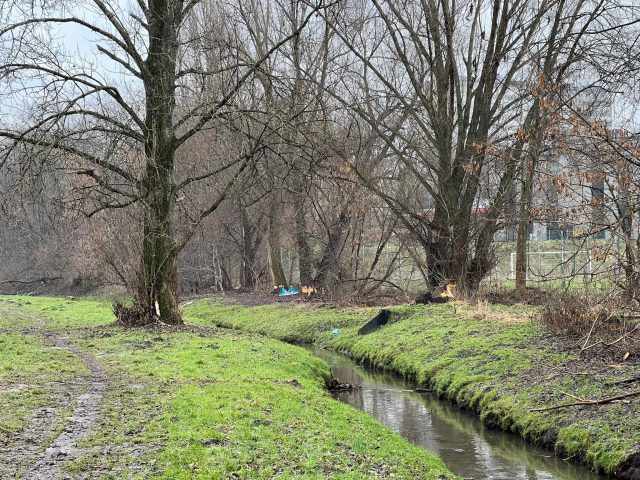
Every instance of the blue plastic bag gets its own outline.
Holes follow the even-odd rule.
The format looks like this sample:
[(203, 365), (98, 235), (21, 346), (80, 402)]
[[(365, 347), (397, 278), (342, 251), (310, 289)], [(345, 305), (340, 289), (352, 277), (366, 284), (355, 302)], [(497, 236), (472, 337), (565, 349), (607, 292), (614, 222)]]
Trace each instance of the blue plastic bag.
[(283, 287), (281, 287), (279, 292), (279, 296), (287, 296), (299, 294), (298, 290), (294, 287), (287, 289)]

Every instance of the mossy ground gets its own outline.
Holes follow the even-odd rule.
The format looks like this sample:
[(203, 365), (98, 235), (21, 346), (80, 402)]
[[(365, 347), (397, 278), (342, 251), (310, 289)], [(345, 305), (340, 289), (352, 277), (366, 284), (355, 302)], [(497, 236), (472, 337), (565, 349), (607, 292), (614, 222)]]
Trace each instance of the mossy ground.
[[(630, 398), (628, 402), (558, 410), (542, 413), (529, 412), (534, 407), (546, 406), (571, 400), (566, 393), (583, 398), (597, 399), (629, 391), (629, 385), (609, 385), (614, 381), (640, 375), (640, 363), (628, 360), (624, 365), (612, 358), (579, 358), (575, 349), (545, 333), (532, 319), (534, 311), (531, 307), (472, 305), (460, 303), (426, 306), (391, 306), (393, 323), (365, 336), (357, 336), (357, 330), (376, 313), (377, 309), (341, 309), (309, 305), (279, 304), (251, 307), (235, 304), (230, 299), (199, 300), (187, 308), (188, 315), (205, 325), (218, 325), (262, 334), (287, 341), (316, 343), (348, 354), (358, 360), (398, 373), (435, 389), (437, 393), (466, 408), (474, 409), (489, 425), (518, 433), (533, 442), (554, 448), (559, 455), (586, 462), (592, 468), (609, 473), (620, 473), (640, 456), (640, 400)], [(336, 336), (331, 332), (337, 328), (341, 330)]]
[(55, 394), (47, 385), (62, 385), (87, 372), (83, 362), (71, 353), (51, 346), (46, 332), (61, 335), (97, 360), (108, 375), (108, 386), (94, 433), (82, 440), (80, 456), (62, 467), (73, 478), (165, 478), (169, 479), (292, 478), (455, 478), (435, 456), (410, 444), (366, 415), (332, 399), (322, 388), (329, 371), (326, 365), (303, 349), (257, 335), (226, 330), (196, 327), (173, 330), (126, 330), (112, 325), (113, 317), (108, 302), (24, 297), (0, 297), (0, 426), (0, 444), (11, 445), (12, 435), (31, 421), (29, 412), (52, 401)]

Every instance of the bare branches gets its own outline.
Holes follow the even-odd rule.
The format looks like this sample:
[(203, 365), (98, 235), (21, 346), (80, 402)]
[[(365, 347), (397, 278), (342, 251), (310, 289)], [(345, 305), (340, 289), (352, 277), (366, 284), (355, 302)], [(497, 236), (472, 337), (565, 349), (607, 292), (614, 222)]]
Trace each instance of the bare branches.
[(48, 140), (41, 138), (36, 138), (5, 131), (0, 131), (0, 137), (11, 139), (17, 144), (26, 144), (41, 147), (51, 148), (77, 157), (87, 161), (94, 165), (104, 168), (118, 175), (124, 179), (134, 184), (137, 183), (135, 177), (120, 167), (103, 158), (92, 155), (78, 148), (68, 145), (62, 144), (55, 140)]
[[(112, 42), (116, 45), (134, 60), (141, 71), (144, 63), (128, 35), (125, 38), (121, 39), (92, 23), (78, 17), (47, 17), (45, 18), (32, 18), (14, 23), (0, 30), (0, 39), (9, 33), (24, 27), (36, 25), (53, 24), (59, 25), (69, 23), (75, 24), (83, 27), (105, 39)], [(98, 0), (93, 0), (99, 3), (103, 3)]]
[(241, 75), (230, 90), (218, 101), (212, 106), (198, 105), (180, 119), (176, 125), (176, 129), (178, 129), (192, 120), (196, 123), (176, 139), (176, 145), (179, 146), (186, 142), (191, 137), (203, 129), (229, 103), (245, 84), (275, 52), (294, 38), (306, 27), (315, 14), (325, 7), (321, 0), (311, 11), (301, 23), (295, 31), (291, 32), (279, 40), (251, 65), (249, 69)]

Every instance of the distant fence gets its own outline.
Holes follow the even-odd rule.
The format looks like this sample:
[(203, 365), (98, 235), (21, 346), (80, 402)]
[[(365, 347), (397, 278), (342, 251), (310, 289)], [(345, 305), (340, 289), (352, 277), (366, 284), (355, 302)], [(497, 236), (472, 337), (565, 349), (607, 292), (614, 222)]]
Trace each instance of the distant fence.
[[(576, 280), (588, 284), (595, 280), (610, 279), (623, 276), (618, 259), (623, 253), (620, 243), (615, 239), (602, 240), (580, 239), (551, 241), (545, 240), (533, 240), (529, 241), (526, 254), (527, 264), (527, 280), (531, 282), (561, 282)], [(496, 265), (487, 280), (497, 282), (515, 280), (516, 272), (516, 259), (515, 242), (501, 242), (496, 249)]]
[[(538, 280), (547, 279), (555, 279), (573, 277), (580, 275), (593, 275), (593, 260), (590, 250), (581, 250), (573, 252), (560, 250), (560, 251), (531, 251), (526, 253), (527, 261), (527, 279), (534, 279)], [(516, 252), (512, 252), (510, 255), (509, 279), (515, 279), (516, 267)]]

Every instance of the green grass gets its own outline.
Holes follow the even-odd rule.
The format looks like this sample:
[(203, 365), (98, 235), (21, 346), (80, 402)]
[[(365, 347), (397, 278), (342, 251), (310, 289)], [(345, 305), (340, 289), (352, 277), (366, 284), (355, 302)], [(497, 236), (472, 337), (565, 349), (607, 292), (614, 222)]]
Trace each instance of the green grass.
[(37, 320), (32, 316), (15, 312), (15, 309), (10, 309), (6, 303), (0, 302), (0, 443), (27, 424), (32, 411), (48, 404), (54, 395), (57, 386), (63, 382), (68, 381), (78, 375), (86, 375), (88, 371), (82, 362), (69, 352), (57, 349), (43, 341), (42, 337), (28, 330)]
[[(357, 336), (357, 329), (376, 313), (376, 309), (338, 309), (323, 307), (284, 305), (248, 307), (214, 299), (197, 301), (185, 310), (189, 318), (204, 325), (216, 325), (258, 333), (287, 341), (317, 343), (347, 354), (356, 359), (399, 374), (434, 388), (438, 394), (464, 407), (474, 409), (488, 425), (517, 433), (532, 442), (555, 448), (559, 455), (585, 460), (592, 468), (609, 473), (619, 472), (630, 459), (640, 457), (640, 402), (636, 399), (627, 404), (614, 404), (541, 413), (530, 412), (531, 408), (564, 402), (568, 399), (560, 392), (568, 392), (586, 398), (601, 398), (625, 391), (625, 387), (606, 386), (608, 381), (640, 374), (640, 368), (631, 364), (621, 372), (609, 370), (597, 375), (571, 375), (572, 371), (593, 371), (599, 369), (588, 360), (582, 360), (574, 353), (553, 348), (548, 335), (531, 319), (534, 312), (530, 307), (478, 306), (457, 303), (431, 306), (397, 306), (391, 308), (394, 322), (369, 335)], [(334, 328), (341, 329), (337, 336), (331, 332)]]
[(16, 303), (21, 307), (21, 311), (30, 313), (38, 318), (46, 318), (47, 322), (43, 325), (45, 330), (75, 329), (97, 327), (108, 325), (114, 322), (114, 318), (110, 302), (103, 300), (80, 300), (72, 297), (68, 298), (54, 298), (34, 296), (30, 297), (16, 296), (0, 296), (0, 300), (8, 300)]
[[(407, 442), (365, 414), (332, 399), (323, 389), (324, 380), (329, 374), (326, 364), (301, 348), (256, 335), (226, 330), (165, 331), (127, 330), (109, 325), (113, 320), (108, 302), (15, 297), (18, 303), (6, 304), (0, 296), (0, 330), (29, 328), (46, 317), (45, 330), (67, 336), (78, 348), (93, 355), (110, 377), (97, 429), (82, 441), (83, 455), (64, 467), (71, 476), (89, 475), (93, 478), (124, 478), (207, 479), (336, 478), (353, 479), (376, 478), (455, 478), (437, 457)], [(6, 350), (5, 363), (14, 365), (4, 382), (24, 381), (37, 386), (53, 379), (64, 381), (70, 373), (82, 373), (76, 358), (58, 349), (59, 357), (49, 357), (52, 351), (34, 329), (33, 337)], [(4, 394), (0, 396), (0, 411), (6, 411), (9, 399)], [(25, 363), (15, 361), (24, 354)]]

